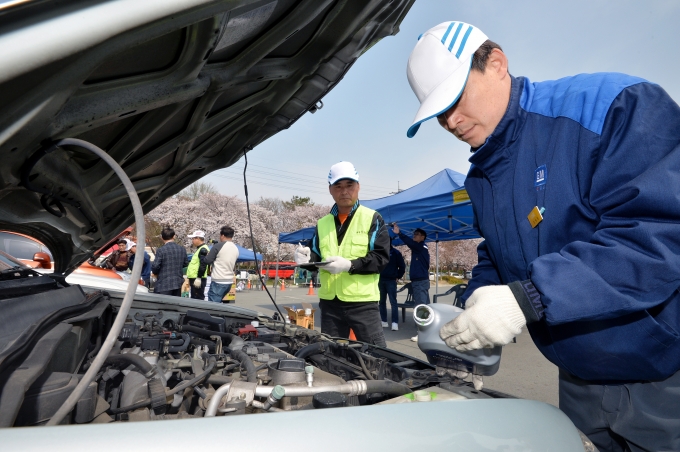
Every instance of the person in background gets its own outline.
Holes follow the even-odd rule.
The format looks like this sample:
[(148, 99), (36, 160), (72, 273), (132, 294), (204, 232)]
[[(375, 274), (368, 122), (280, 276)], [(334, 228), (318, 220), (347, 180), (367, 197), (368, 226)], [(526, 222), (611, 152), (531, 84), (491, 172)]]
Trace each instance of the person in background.
[[(145, 285), (148, 289), (150, 286), (151, 266), (151, 262), (149, 254), (143, 249), (143, 260), (144, 260), (141, 274), (141, 278)], [(129, 242), (130, 250), (129, 249), (130, 256), (128, 262), (128, 269), (132, 270), (135, 260), (137, 253), (137, 246), (135, 242)]]
[(212, 302), (221, 303), (226, 293), (230, 291), (234, 278), (234, 267), (239, 255), (238, 247), (233, 243), (234, 229), (229, 226), (223, 226), (220, 231), (220, 241), (214, 245), (205, 258), (204, 262), (212, 267), (210, 287), (208, 291), (208, 300)]
[(379, 296), (378, 284), (379, 274), (389, 261), (389, 236), (380, 213), (359, 204), (359, 174), (350, 162), (340, 162), (331, 167), (328, 177), (329, 191), (335, 202), (331, 212), (318, 221), (311, 247), (311, 262), (328, 262), (319, 269), (321, 286), (319, 290), (320, 306), (322, 317), (322, 332), (331, 336), (348, 338), (351, 328), (358, 340), (379, 346), (386, 347), (385, 337), (381, 326), (378, 306)]
[[(429, 293), (430, 284), (429, 277), (430, 257), (428, 248), (425, 242), (427, 235), (425, 231), (419, 228), (414, 230), (412, 239), (401, 232), (399, 227), (395, 222), (393, 225), (393, 232), (411, 249), (411, 261), (409, 271), (409, 277), (412, 286), (415, 305), (426, 304), (430, 304)], [(417, 335), (411, 338), (412, 341), (417, 341)]]
[(392, 331), (397, 331), (399, 318), (398, 311), (396, 291), (397, 287), (397, 280), (403, 278), (405, 271), (405, 263), (401, 252), (396, 249), (392, 246), (392, 239), (390, 239), (390, 259), (388, 265), (381, 271), (378, 285), (380, 293), (379, 306), (381, 320), (383, 329), (388, 327), (387, 319), (386, 298), (389, 297), (391, 307)]
[(113, 269), (123, 280), (128, 281), (130, 276), (127, 272), (128, 268), (128, 262), (131, 254), (127, 251), (128, 241), (122, 238), (118, 243), (118, 249), (112, 252), (108, 259), (104, 263), (104, 268)]
[(205, 232), (197, 229), (193, 234), (186, 236), (192, 240), (192, 244), (196, 249), (187, 268), (187, 276), (191, 289), (191, 298), (201, 300), (205, 300), (205, 289), (207, 281), (208, 271), (208, 266), (204, 260), (210, 250), (205, 243)]
[(154, 289), (155, 293), (180, 297), (182, 284), (184, 283), (183, 268), (188, 265), (187, 253), (184, 247), (174, 242), (175, 232), (171, 227), (165, 227), (161, 233), (161, 237), (164, 241), (164, 245), (157, 249), (155, 259), (152, 265), (151, 270), (157, 279)]

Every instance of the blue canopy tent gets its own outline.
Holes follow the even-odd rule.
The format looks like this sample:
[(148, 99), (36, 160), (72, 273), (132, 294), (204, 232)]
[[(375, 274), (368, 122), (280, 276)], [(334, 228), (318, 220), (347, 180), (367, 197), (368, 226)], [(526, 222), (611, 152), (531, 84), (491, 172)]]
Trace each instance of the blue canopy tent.
[[(237, 262), (244, 262), (255, 261), (255, 254), (252, 250), (236, 245), (239, 253), (238, 257)], [(262, 256), (259, 252), (257, 256), (258, 261), (262, 261)]]
[[(438, 242), (478, 238), (480, 237), (472, 227), (473, 213), (471, 204), (464, 187), (465, 175), (449, 169), (444, 169), (426, 180), (408, 189), (391, 196), (372, 200), (361, 201), (362, 204), (379, 212), (387, 224), (397, 223), (404, 234), (411, 235), (417, 227), (427, 232), (427, 242), (435, 242), (435, 264), (438, 274)], [(293, 232), (279, 234), (279, 243), (295, 243), (311, 239), (314, 233), (314, 226)], [(404, 244), (399, 238), (393, 237), (393, 245)], [(390, 227), (390, 236), (394, 235)]]

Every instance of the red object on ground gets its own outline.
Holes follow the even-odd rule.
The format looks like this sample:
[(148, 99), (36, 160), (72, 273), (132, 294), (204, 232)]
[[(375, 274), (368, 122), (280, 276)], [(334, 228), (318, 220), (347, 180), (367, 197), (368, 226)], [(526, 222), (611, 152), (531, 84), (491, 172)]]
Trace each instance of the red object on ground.
[(352, 329), (350, 329), (349, 338), (351, 340), (352, 340), (356, 341), (357, 339)]
[(312, 281), (310, 281), (309, 288), (307, 295), (315, 295), (315, 294)]
[(284, 291), (286, 290), (285, 285), (285, 281), (283, 280), (281, 280), (281, 287), (280, 291)]

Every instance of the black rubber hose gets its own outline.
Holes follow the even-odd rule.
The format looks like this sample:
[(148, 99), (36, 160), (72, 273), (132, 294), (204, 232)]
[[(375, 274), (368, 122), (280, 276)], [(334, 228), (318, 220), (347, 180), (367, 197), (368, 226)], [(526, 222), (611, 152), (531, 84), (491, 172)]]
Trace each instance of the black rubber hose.
[(412, 390), (406, 386), (402, 384), (394, 382), (390, 380), (370, 380), (365, 382), (367, 389), (366, 393), (383, 393), (391, 395), (403, 395), (408, 394), (412, 392)]
[(147, 374), (153, 370), (153, 366), (143, 358), (141, 356), (133, 354), (114, 354), (108, 356), (105, 360), (106, 363), (115, 364), (121, 364), (133, 365), (139, 369), (143, 374)]
[(214, 336), (218, 336), (224, 340), (229, 340), (229, 344), (223, 344), (226, 345), (230, 348), (237, 348), (242, 347), (245, 343), (243, 339), (236, 335), (228, 333), (217, 332), (189, 325), (181, 325), (179, 329), (182, 331), (190, 332), (196, 334), (206, 337)]
[(191, 337), (190, 343), (196, 346), (207, 346), (210, 353), (212, 353), (216, 352), (216, 345), (214, 341), (211, 341), (207, 340), (197, 337)]
[(220, 386), (224, 384), (229, 383), (233, 381), (233, 378), (228, 376), (220, 375), (210, 375), (205, 382), (205, 383), (217, 386)]
[[(198, 384), (207, 377), (208, 377), (216, 364), (216, 359), (211, 356), (208, 360), (208, 366), (203, 372), (191, 380), (179, 384), (172, 389), (166, 391), (166, 396), (171, 396), (191, 386)], [(151, 398), (146, 398), (134, 404), (119, 408), (109, 409), (109, 412), (113, 414), (118, 414), (149, 406), (152, 403)]]
[(306, 346), (298, 350), (294, 357), (304, 359), (312, 355), (319, 354), (323, 353), (333, 347), (338, 346), (331, 342), (325, 342), (317, 342)]
[(243, 368), (245, 368), (247, 375), (247, 381), (253, 383), (257, 383), (257, 371), (254, 364), (250, 358), (247, 354), (240, 350), (231, 350), (230, 348), (229, 353), (232, 358), (238, 360)]
[(168, 352), (171, 353), (182, 352), (187, 350), (191, 342), (191, 338), (189, 334), (180, 333), (182, 340), (170, 341), (171, 346), (168, 347)]
[(208, 377), (216, 364), (216, 359), (212, 355), (208, 360), (208, 365), (206, 369), (201, 373), (191, 380), (181, 383), (176, 386), (171, 390), (165, 392), (167, 396), (173, 395), (191, 386), (198, 384)]
[(372, 375), (367, 368), (367, 367), (363, 358), (359, 352), (353, 348), (349, 348), (355, 355), (364, 373), (369, 380), (375, 380), (375, 379)]
[(151, 403), (151, 398), (146, 398), (134, 404), (119, 408), (113, 409), (108, 409), (109, 413), (114, 414), (118, 414), (149, 406)]

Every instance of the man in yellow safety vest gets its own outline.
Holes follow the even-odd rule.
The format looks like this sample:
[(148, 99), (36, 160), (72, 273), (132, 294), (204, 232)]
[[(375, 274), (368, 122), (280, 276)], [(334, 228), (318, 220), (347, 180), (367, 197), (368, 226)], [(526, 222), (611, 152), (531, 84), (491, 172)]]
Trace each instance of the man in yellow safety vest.
[(192, 240), (192, 244), (196, 249), (187, 268), (187, 276), (191, 290), (191, 298), (201, 300), (205, 299), (205, 291), (208, 273), (208, 266), (205, 259), (209, 251), (208, 247), (205, 243), (205, 232), (197, 229), (193, 234), (186, 236)]
[(319, 220), (311, 245), (311, 262), (329, 262), (319, 266), (320, 287), (319, 292), (322, 320), (322, 332), (332, 336), (348, 338), (351, 328), (358, 340), (385, 347), (386, 345), (378, 308), (379, 295), (378, 284), (380, 271), (388, 264), (390, 243), (388, 231), (380, 214), (360, 204), (358, 200), (360, 187), (358, 173), (350, 162), (341, 162), (332, 166), (328, 177), (329, 191), (335, 202), (331, 212)]

